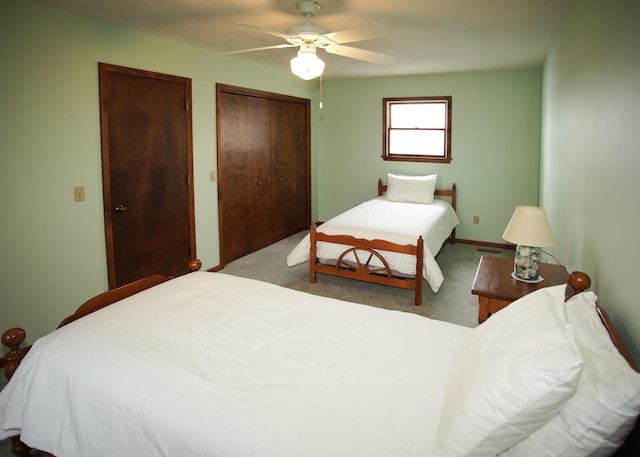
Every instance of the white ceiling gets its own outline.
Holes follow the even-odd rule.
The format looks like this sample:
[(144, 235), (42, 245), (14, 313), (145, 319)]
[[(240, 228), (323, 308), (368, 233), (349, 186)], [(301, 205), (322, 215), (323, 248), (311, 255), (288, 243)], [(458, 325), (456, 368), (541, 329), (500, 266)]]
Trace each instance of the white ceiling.
[[(528, 67), (541, 64), (563, 22), (571, 0), (318, 0), (321, 5), (318, 15), (313, 18), (314, 24), (335, 31), (373, 23), (382, 24), (391, 31), (390, 38), (353, 43), (348, 45), (393, 55), (397, 58), (392, 65), (384, 66), (328, 54), (320, 49), (317, 54), (326, 62), (324, 78), (337, 78), (451, 72)], [(218, 53), (242, 49), (283, 44), (283, 39), (250, 28), (237, 25), (232, 21), (246, 22), (284, 33), (292, 26), (302, 24), (305, 18), (296, 9), (297, 0), (37, 0), (50, 6), (117, 24), (152, 34), (209, 48)], [(296, 48), (284, 48), (227, 56), (217, 56), (219, 60), (245, 59), (288, 68), (289, 60), (296, 55)]]

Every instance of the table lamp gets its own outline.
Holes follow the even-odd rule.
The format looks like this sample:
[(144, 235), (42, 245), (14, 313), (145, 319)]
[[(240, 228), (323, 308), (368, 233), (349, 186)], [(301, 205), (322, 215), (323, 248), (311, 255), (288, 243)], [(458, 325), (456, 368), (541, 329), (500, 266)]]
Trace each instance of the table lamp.
[(546, 214), (543, 208), (532, 206), (517, 206), (502, 236), (503, 240), (516, 244), (513, 277), (520, 281), (534, 283), (544, 280), (539, 275), (540, 247), (554, 246), (555, 242)]

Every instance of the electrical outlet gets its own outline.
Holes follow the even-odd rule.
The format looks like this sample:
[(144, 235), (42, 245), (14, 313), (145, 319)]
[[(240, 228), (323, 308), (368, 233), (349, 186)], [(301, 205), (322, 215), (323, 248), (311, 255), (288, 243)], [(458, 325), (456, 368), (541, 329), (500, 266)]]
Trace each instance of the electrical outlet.
[(74, 188), (74, 201), (77, 202), (85, 201), (85, 187), (83, 186), (77, 186), (75, 187)]
[(479, 224), (480, 222), (480, 216), (473, 216), (473, 224)]

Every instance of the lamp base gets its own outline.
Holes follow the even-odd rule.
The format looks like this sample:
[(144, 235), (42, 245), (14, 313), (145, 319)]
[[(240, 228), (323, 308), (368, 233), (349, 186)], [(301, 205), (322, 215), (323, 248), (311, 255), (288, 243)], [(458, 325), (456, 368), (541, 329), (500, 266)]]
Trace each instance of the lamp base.
[(511, 276), (512, 278), (517, 280), (521, 282), (529, 283), (530, 284), (534, 284), (542, 282), (545, 279), (541, 276), (538, 276), (538, 279), (536, 280), (527, 280), (521, 279), (515, 276), (515, 275), (512, 271)]
[(521, 245), (517, 245), (515, 255), (513, 276), (517, 279), (526, 282), (538, 282), (539, 276), (540, 250), (538, 247), (534, 247)]

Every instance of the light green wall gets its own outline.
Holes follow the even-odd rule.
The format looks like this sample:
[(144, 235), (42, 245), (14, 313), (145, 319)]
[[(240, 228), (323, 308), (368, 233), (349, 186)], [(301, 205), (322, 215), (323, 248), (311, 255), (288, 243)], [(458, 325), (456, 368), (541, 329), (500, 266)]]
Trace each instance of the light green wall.
[[(28, 330), (31, 341), (49, 331), (84, 300), (107, 288), (107, 280), (102, 209), (97, 61), (192, 78), (197, 250), (206, 267), (218, 264), (217, 184), (209, 182), (209, 170), (215, 169), (215, 82), (221, 82), (312, 99), (312, 174), (314, 219), (324, 219), (374, 194), (376, 179), (387, 171), (440, 174), (440, 184), (459, 183), (461, 225), (458, 237), (502, 243), (500, 236), (516, 204), (538, 204), (538, 188), (558, 242), (553, 251), (572, 269), (582, 268), (593, 276), (595, 287), (637, 357), (640, 344), (640, 317), (633, 281), (639, 269), (634, 262), (640, 251), (636, 228), (640, 225), (639, 186), (635, 176), (639, 168), (640, 60), (636, 44), (640, 39), (632, 21), (639, 9), (632, 1), (617, 0), (604, 6), (595, 0), (576, 2), (562, 37), (557, 42), (543, 71), (535, 69), (389, 78), (324, 81), (324, 110), (317, 110), (318, 82), (304, 83), (286, 71), (244, 62), (221, 62), (209, 51), (112, 26), (23, 0), (0, 5), (0, 114), (0, 255), (0, 329), (19, 324)], [(382, 100), (384, 96), (453, 95), (453, 161), (449, 166), (385, 162), (380, 159)], [(87, 202), (73, 203), (73, 186), (86, 185)], [(541, 112), (544, 116), (540, 181), (538, 174)], [(481, 225), (471, 225), (472, 215), (480, 215)]]
[(640, 165), (640, 30), (637, 23), (640, 13), (640, 4), (635, 0), (614, 0), (607, 2), (596, 0), (584, 0), (574, 3), (562, 34), (556, 42), (546, 62), (544, 72), (544, 114), (541, 177), (541, 201), (548, 214), (557, 243), (554, 250), (561, 261), (572, 270), (585, 270), (593, 279), (593, 287), (632, 351), (636, 361), (640, 361), (640, 305), (637, 283), (640, 272), (640, 202), (640, 181), (638, 177)]
[[(448, 187), (454, 182), (458, 185), (458, 211), (461, 221), (456, 236), (465, 239), (504, 243), (501, 236), (516, 206), (525, 204), (534, 205), (538, 204), (542, 68), (516, 70), (326, 81), (323, 90), (324, 108), (318, 116), (319, 147), (317, 178), (319, 182), (318, 216), (324, 220), (355, 204), (375, 196), (377, 178), (386, 178), (386, 172), (394, 171), (412, 174), (438, 174), (438, 187)], [(441, 96), (452, 95), (452, 163), (446, 164), (391, 162), (382, 160), (382, 98), (387, 97), (424, 96)], [(473, 215), (480, 215), (480, 224), (472, 225)]]
[[(98, 61), (191, 78), (193, 93), (193, 131), (197, 253), (206, 268), (219, 264), (217, 205), (217, 182), (209, 182), (209, 170), (216, 170), (215, 143), (215, 83), (219, 82), (314, 99), (318, 96), (316, 84), (304, 82), (287, 71), (242, 62), (236, 63), (220, 62), (212, 52), (73, 15), (26, 0), (2, 3), (0, 10), (0, 119), (0, 210), (2, 214), (0, 225), (0, 329), (18, 325), (26, 327), (30, 341), (48, 332), (85, 300), (107, 288), (107, 277), (103, 219), (98, 84)], [(86, 202), (73, 203), (73, 186), (86, 186)]]
[[(500, 235), (516, 204), (537, 203), (541, 84), (541, 69), (395, 78), (325, 81), (323, 110), (318, 110), (318, 82), (303, 82), (287, 71), (240, 61), (220, 61), (208, 50), (171, 41), (70, 14), (27, 0), (20, 2), (4, 2), (0, 8), (0, 55), (2, 62), (0, 97), (0, 209), (4, 215), (0, 224), (1, 327), (24, 325), (31, 341), (49, 331), (84, 300), (108, 288), (103, 222), (97, 62), (102, 62), (188, 77), (193, 83), (193, 128), (197, 253), (206, 268), (219, 263), (216, 183), (209, 182), (209, 170), (215, 170), (215, 82), (220, 82), (312, 99), (312, 202), (314, 219), (322, 219), (375, 194), (375, 181), (388, 170), (415, 173), (438, 172), (442, 185), (459, 184), (461, 227), (457, 233), (461, 238), (501, 242)], [(381, 160), (381, 99), (385, 96), (426, 95), (453, 95), (453, 162), (449, 165), (386, 163)], [(73, 203), (73, 186), (85, 185), (87, 201)], [(471, 216), (480, 215), (481, 225), (471, 226)]]

